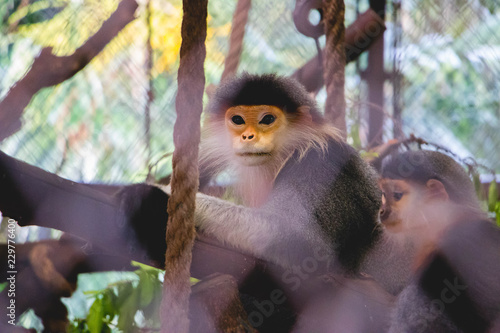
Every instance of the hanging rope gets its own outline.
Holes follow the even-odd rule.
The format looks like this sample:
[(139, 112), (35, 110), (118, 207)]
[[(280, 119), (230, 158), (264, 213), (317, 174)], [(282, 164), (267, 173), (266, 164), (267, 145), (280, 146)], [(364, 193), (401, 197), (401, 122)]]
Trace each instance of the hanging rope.
[(183, 18), (181, 30), (182, 40), (180, 52), (180, 64), (178, 72), (178, 90), (175, 103), (176, 107), (177, 119), (174, 126), (174, 142), (175, 148), (172, 160), (173, 166), (171, 185), (172, 192), (169, 200), (167, 209), (169, 216), (166, 235), (167, 246), (165, 267), (166, 267), (160, 316), (162, 321), (162, 333), (187, 333), (189, 329), (188, 311), (190, 290), (190, 269), (195, 232), (194, 223), (195, 197), (198, 187), (198, 149), (200, 138), (200, 116), (203, 108), (202, 101), (205, 82), (204, 69), (204, 62), (206, 54), (205, 42), (207, 31), (207, 0), (183, 0)]
[(251, 0), (239, 0), (236, 7), (233, 17), (232, 27), (229, 45), (229, 51), (225, 61), (225, 65), (221, 80), (222, 81), (229, 77), (233, 76), (237, 71), (242, 50), (246, 24), (248, 20), (249, 11), (251, 7)]
[(393, 10), (393, 22), (394, 26), (393, 31), (393, 65), (392, 81), (393, 91), (393, 120), (394, 124), (393, 133), (395, 139), (401, 139), (404, 135), (402, 127), (402, 120), (401, 116), (402, 110), (402, 90), (403, 86), (402, 82), (401, 65), (400, 47), (402, 43), (401, 8), (401, 0), (392, 0)]
[(345, 67), (346, 63), (345, 44), (345, 27), (344, 23), (345, 7), (343, 0), (323, 0), (323, 16), (326, 36), (326, 40), (324, 62), (324, 78), (327, 95), (325, 106), (325, 118), (341, 131), (343, 137), (346, 138), (347, 132), (346, 127), (345, 110), (346, 106), (344, 89), (345, 83)]

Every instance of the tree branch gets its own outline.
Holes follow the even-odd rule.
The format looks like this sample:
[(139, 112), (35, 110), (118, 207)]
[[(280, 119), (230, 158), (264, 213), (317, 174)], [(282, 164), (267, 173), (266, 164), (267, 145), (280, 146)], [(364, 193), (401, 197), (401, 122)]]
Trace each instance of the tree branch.
[(24, 110), (36, 93), (43, 88), (53, 86), (63, 82), (70, 78), (82, 69), (129, 23), (135, 19), (135, 11), (138, 6), (136, 0), (122, 0), (115, 11), (103, 24), (99, 30), (71, 55), (59, 57), (52, 54), (52, 47), (45, 47), (35, 59), (31, 68), (24, 77), (15, 84), (9, 91), (4, 99), (0, 103), (0, 141), (18, 131), (21, 127), (21, 118)]

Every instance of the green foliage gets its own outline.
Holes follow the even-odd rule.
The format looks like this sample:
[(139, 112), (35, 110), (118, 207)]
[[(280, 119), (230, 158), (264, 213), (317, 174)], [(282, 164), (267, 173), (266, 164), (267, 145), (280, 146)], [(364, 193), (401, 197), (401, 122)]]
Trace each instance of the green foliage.
[(498, 197), (499, 195), (498, 190), (498, 186), (496, 180), (494, 179), (490, 184), (488, 194), (488, 210), (491, 212), (495, 212), (496, 206), (498, 202)]
[[(178, 65), (182, 9), (181, 0), (162, 1), (151, 0), (149, 7), (140, 2), (136, 20), (123, 29), (87, 67), (71, 79), (57, 86), (44, 89), (35, 96), (25, 111), (23, 128), (16, 135), (2, 142), (0, 149), (18, 158), (75, 181), (122, 182), (144, 181), (149, 166), (160, 156), (173, 151), (172, 133), (175, 117), (176, 69)], [(404, 117), (412, 132), (410, 117), (419, 123), (427, 122), (432, 129), (441, 125), (454, 134), (454, 140), (459, 141), (478, 157), (490, 161), (489, 166), (500, 171), (500, 154), (496, 148), (500, 143), (498, 132), (499, 102), (498, 59), (494, 50), (498, 45), (499, 15), (489, 15), (485, 8), (498, 13), (498, 0), (482, 0), (475, 6), (468, 0), (458, 0), (453, 4), (436, 0), (410, 0), (405, 6), (404, 43), (401, 57), (404, 79)], [(3, 22), (0, 39), (0, 98), (27, 70), (40, 47), (51, 46), (57, 55), (70, 54), (96, 32), (118, 5), (118, 0), (89, 0), (85, 1), (51, 0), (30, 1), (21, 6), (19, 0), (0, 1), (0, 15)], [(297, 33), (291, 18), (294, 2), (272, 0), (253, 3), (246, 29), (239, 71), (272, 72), (288, 75), (316, 54), (315, 41)], [(215, 0), (209, 2), (209, 10), (206, 69), (207, 86), (219, 82), (228, 48), (228, 42), (236, 1)], [(352, 95), (363, 88), (353, 65), (346, 67), (346, 96)], [(366, 125), (351, 128), (353, 144), (359, 148), (365, 139)], [(350, 24), (355, 18), (356, 1), (346, 1), (346, 23)], [(171, 173), (171, 162), (167, 160), (156, 168), (156, 179)], [(148, 132), (150, 139), (145, 136), (145, 109), (150, 111), (151, 123)], [(152, 68), (147, 74), (146, 59), (149, 55)], [(153, 53), (147, 54), (148, 32)], [(155, 96), (150, 105), (146, 103), (148, 92)], [(365, 56), (361, 58), (360, 67), (365, 68)], [(360, 11), (367, 9), (368, 4), (362, 2)], [(365, 108), (354, 109), (357, 117)], [(326, 94), (322, 93), (318, 98), (320, 105)], [(387, 38), (393, 33), (388, 23)], [(427, 139), (426, 133), (415, 133)], [(392, 63), (392, 58), (387, 58), (386, 64)], [(153, 9), (148, 17), (147, 8)]]
[(484, 209), (488, 211), (491, 215), (493, 219), (495, 219), (497, 225), (500, 227), (500, 204), (499, 195), (498, 184), (495, 179), (489, 184), (488, 191), (485, 196), (482, 185), (476, 187), (476, 174), (473, 175), (474, 183), (476, 188), (476, 192), (480, 201), (483, 205)]
[(482, 4), (481, 5), (488, 9), (491, 14), (494, 14), (495, 12), (500, 6), (497, 0), (480, 0), (478, 1)]
[[(412, 7), (406, 13), (404, 26), (401, 61), (404, 78), (404, 107), (403, 116), (406, 133), (412, 132), (430, 141), (438, 142), (462, 155), (472, 155), (486, 165), (500, 173), (500, 153), (498, 149), (500, 142), (499, 99), (500, 85), (498, 80), (500, 55), (497, 51), (499, 46), (498, 32), (500, 27), (500, 18), (497, 13), (490, 14), (482, 7), (467, 0), (448, 1), (426, 0), (412, 0), (407, 4)], [(498, 11), (498, 0), (485, 0), (480, 3), (491, 10)]]
[(359, 150), (360, 149), (362, 148), (362, 144), (360, 136), (360, 124), (357, 122), (352, 125), (350, 129), (350, 133), (348, 135), (349, 139), (350, 138), (349, 142), (354, 148)]
[(120, 281), (110, 284), (106, 289), (95, 291), (85, 293), (94, 300), (91, 305), (85, 319), (77, 318), (71, 322), (71, 327), (70, 332), (88, 333), (127, 332), (134, 332), (142, 329), (153, 330), (159, 330), (159, 321), (158, 312), (161, 301), (162, 289), (162, 284), (159, 278), (163, 273), (163, 271), (138, 263), (133, 263), (140, 268), (134, 272), (138, 276), (138, 280), (126, 280)]
[(500, 205), (499, 194), (498, 185), (496, 181), (497, 180), (493, 180), (490, 185), (489, 187), (488, 196), (488, 211), (494, 214), (495, 214), (496, 223), (500, 228)]
[(498, 202), (497, 202), (495, 206), (496, 222), (497, 226), (499, 226), (500, 228), (500, 201)]
[[(26, 25), (39, 23), (50, 20), (57, 14), (61, 12), (66, 6), (61, 6), (57, 7), (53, 6), (48, 6), (44, 8), (29, 8), (32, 7), (41, 7), (37, 5), (48, 3), (48, 1), (39, 1), (34, 4), (24, 7), (25, 11), (24, 17), (20, 18), (18, 22), (19, 25)], [(14, 15), (12, 19), (17, 19)]]

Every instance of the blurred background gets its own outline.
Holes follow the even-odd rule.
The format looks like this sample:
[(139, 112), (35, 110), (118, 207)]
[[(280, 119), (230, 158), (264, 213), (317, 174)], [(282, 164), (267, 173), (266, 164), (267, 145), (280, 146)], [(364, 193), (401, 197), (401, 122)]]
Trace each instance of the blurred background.
[[(157, 179), (170, 173), (171, 157), (161, 158), (173, 151), (172, 134), (175, 112), (176, 79), (179, 57), (182, 4), (180, 0), (138, 0), (137, 18), (129, 24), (84, 68), (66, 82), (39, 90), (23, 113), (21, 129), (0, 143), (0, 149), (10, 155), (72, 180), (88, 182), (125, 183), (144, 181), (149, 168)], [(402, 136), (413, 134), (426, 140), (441, 144), (463, 158), (471, 156), (492, 169), (500, 171), (500, 61), (500, 4), (495, 0), (395, 0), (386, 3), (386, 28), (382, 53), (385, 75), (377, 81), (383, 88), (383, 105), (379, 105), (385, 116), (383, 123), (383, 142), (394, 137), (394, 119), (402, 118)], [(101, 27), (102, 23), (116, 10), (119, 0), (2, 0), (0, 4), (0, 101), (29, 68), (42, 48), (50, 46), (57, 56), (70, 55)], [(292, 17), (295, 0), (253, 1), (245, 29), (244, 44), (238, 72), (291, 74), (317, 55), (315, 40), (297, 32)], [(368, 52), (346, 66), (346, 88), (349, 142), (362, 149), (369, 145), (369, 86), (365, 80), (368, 64)], [(209, 0), (206, 71), (207, 85), (219, 83), (228, 51), (229, 38), (236, 1)], [(368, 0), (346, 0), (346, 27), (355, 21), (357, 16), (369, 8)], [(323, 105), (326, 95), (324, 89), (317, 94), (318, 104)], [(324, 46), (325, 36), (318, 40)], [(311, 14), (311, 21), (320, 19)]]

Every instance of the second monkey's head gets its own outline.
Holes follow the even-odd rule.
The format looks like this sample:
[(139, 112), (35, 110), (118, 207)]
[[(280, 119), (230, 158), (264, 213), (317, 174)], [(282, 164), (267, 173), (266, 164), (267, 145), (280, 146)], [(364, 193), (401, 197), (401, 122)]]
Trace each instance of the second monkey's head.
[(321, 146), (327, 132), (334, 134), (333, 130), (326, 130), (322, 117), (318, 110), (315, 102), (308, 94), (302, 86), (292, 79), (277, 76), (273, 74), (261, 75), (244, 74), (239, 77), (223, 82), (213, 96), (207, 109), (208, 117), (209, 137), (219, 137), (219, 144), (223, 145), (231, 154), (230, 158), (245, 166), (254, 166), (265, 165), (295, 150), (306, 150), (312, 145)]
[(418, 227), (433, 227), (439, 223), (446, 225), (461, 219), (481, 219), (484, 214), (480, 207), (471, 179), (461, 165), (448, 155), (436, 151), (419, 150), (415, 151), (407, 151), (389, 156), (383, 163), (381, 186), (385, 195), (385, 201), (381, 218), (383, 223), (390, 229), (397, 231), (403, 231)]

